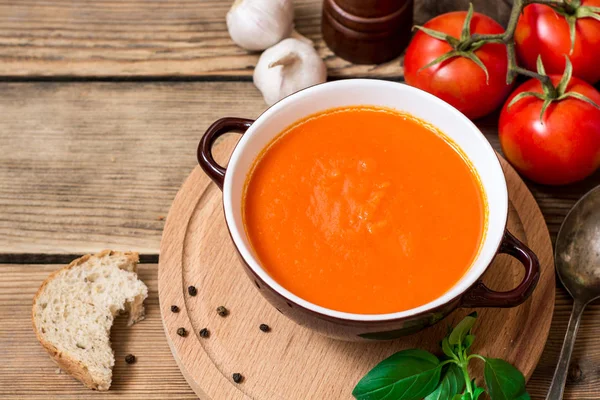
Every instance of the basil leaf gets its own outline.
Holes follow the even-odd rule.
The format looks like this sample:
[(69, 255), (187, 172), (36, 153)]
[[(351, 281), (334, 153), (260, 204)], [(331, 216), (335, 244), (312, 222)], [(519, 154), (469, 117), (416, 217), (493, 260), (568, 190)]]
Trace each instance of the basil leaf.
[(471, 394), (467, 392), (465, 392), (465, 393), (461, 395), (460, 400), (472, 400)]
[(456, 394), (460, 393), (463, 391), (465, 384), (464, 378), (459, 367), (455, 364), (450, 364), (436, 389), (423, 400), (452, 400)]
[(473, 400), (478, 400), (481, 394), (485, 393), (485, 391), (484, 389), (480, 387), (476, 387), (474, 390), (473, 397), (472, 395)]
[(353, 390), (352, 395), (359, 400), (397, 399), (408, 400), (419, 400), (430, 394), (439, 383), (441, 372), (440, 363), (437, 357), (426, 351), (418, 349), (411, 349), (398, 352), (379, 363), (361, 379)]
[(466, 317), (460, 322), (455, 327), (450, 334), (448, 338), (451, 345), (455, 345), (462, 344), (465, 338), (469, 333), (476, 321), (477, 315), (476, 311)]
[(463, 348), (466, 350), (468, 350), (474, 342), (475, 336), (471, 334), (468, 334), (465, 338), (463, 342)]
[(461, 394), (457, 394), (451, 399), (454, 400), (462, 400), (463, 395)]
[(442, 349), (445, 355), (449, 357), (450, 358), (455, 358), (456, 356), (451, 346), (450, 345), (447, 337), (445, 337), (442, 341)]
[(520, 399), (525, 391), (525, 378), (519, 370), (506, 361), (499, 359), (486, 358), (484, 373), (484, 377), (491, 400), (511, 400)]

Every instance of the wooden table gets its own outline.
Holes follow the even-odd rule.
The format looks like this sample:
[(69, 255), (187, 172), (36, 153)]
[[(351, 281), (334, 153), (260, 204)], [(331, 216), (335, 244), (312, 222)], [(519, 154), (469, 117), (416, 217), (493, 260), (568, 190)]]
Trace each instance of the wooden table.
[[(64, 398), (185, 399), (195, 397), (178, 370), (167, 345), (160, 320), (156, 290), (158, 250), (163, 224), (175, 193), (195, 164), (195, 147), (202, 132), (214, 120), (223, 116), (255, 117), (266, 107), (250, 79), (257, 56), (237, 48), (229, 39), (223, 19), (230, 2), (215, 0), (128, 1), (102, 0), (9, 0), (0, 3), (0, 220), (0, 399)], [(115, 379), (110, 393), (92, 393), (58, 370), (34, 339), (29, 316), (33, 293), (50, 272), (79, 255), (107, 248), (136, 250), (142, 254), (141, 278), (150, 286), (147, 321), (128, 330), (120, 319), (112, 330), (116, 356)], [(594, 303), (586, 311), (575, 350), (565, 399), (600, 399), (600, 306)], [(296, 29), (316, 42), (317, 49), (327, 63), (331, 78), (364, 76), (403, 80), (399, 59), (380, 66), (355, 66), (332, 55), (320, 38), (320, 2), (316, 0), (296, 0)], [(528, 387), (533, 399), (544, 399), (553, 372), (572, 304), (565, 291), (558, 287), (554, 320), (546, 349)], [(546, 218), (553, 240), (566, 213), (582, 194), (600, 183), (600, 172), (580, 184), (556, 188), (529, 184)], [(495, 114), (477, 123), (495, 148), (499, 150)], [(137, 365), (126, 365), (123, 359), (128, 352), (138, 355)]]

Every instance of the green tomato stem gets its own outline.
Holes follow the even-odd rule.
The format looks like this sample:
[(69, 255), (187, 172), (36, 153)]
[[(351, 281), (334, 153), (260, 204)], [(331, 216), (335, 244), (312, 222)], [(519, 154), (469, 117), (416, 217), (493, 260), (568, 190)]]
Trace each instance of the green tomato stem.
[[(422, 27), (416, 27), (432, 37), (448, 42), (454, 50), (442, 55), (420, 69), (424, 69), (456, 57), (461, 57), (470, 59), (484, 71), (488, 82), (489, 78), (487, 68), (475, 53), (481, 47), (489, 43), (500, 43), (506, 45), (507, 59), (507, 70), (506, 83), (511, 85), (519, 74), (539, 80), (542, 86), (545, 97), (551, 101), (558, 98), (561, 94), (552, 83), (550, 78), (541, 69), (537, 72), (520, 67), (517, 63), (516, 57), (514, 37), (517, 25), (524, 8), (531, 4), (541, 4), (550, 6), (568, 18), (576, 19), (578, 17), (567, 15), (570, 9), (581, 10), (581, 0), (514, 0), (506, 30), (499, 34), (470, 34), (470, 25), (473, 14), (473, 8), (471, 4), (463, 26), (460, 39), (452, 37), (446, 34)], [(595, 8), (587, 7), (581, 17), (589, 17), (600, 20), (600, 8), (597, 12)], [(574, 32), (572, 32), (572, 43), (574, 43)], [(570, 25), (575, 26), (574, 22)]]
[(469, 39), (460, 44), (464, 48), (469, 48), (476, 43), (502, 43), (506, 45), (508, 62), (507, 75), (507, 84), (511, 84), (519, 74), (540, 80), (545, 88), (550, 91), (554, 90), (549, 77), (526, 69), (518, 66), (517, 64), (515, 51), (514, 36), (519, 18), (523, 10), (527, 5), (535, 3), (548, 5), (565, 6), (565, 3), (561, 0), (514, 0), (506, 30), (501, 34), (472, 34)]

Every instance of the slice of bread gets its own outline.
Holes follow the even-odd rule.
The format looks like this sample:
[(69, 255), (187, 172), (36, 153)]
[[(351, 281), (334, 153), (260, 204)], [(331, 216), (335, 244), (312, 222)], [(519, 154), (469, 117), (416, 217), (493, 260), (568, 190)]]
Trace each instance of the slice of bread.
[(138, 279), (136, 272), (139, 258), (137, 253), (123, 253), (106, 250), (95, 255), (86, 255), (72, 262), (67, 266), (51, 274), (42, 284), (33, 300), (32, 315), (33, 325), (37, 338), (59, 367), (80, 381), (89, 388), (97, 390), (108, 390), (111, 384), (114, 355), (110, 343), (110, 330), (115, 316), (122, 311), (129, 312), (128, 322), (129, 326), (145, 317), (143, 303), (149, 293), (146, 285)]

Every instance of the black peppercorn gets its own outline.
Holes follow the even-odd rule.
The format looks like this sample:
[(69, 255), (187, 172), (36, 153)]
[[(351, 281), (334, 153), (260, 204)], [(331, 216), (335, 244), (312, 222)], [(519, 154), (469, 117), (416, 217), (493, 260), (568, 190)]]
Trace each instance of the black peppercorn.
[(232, 376), (234, 382), (237, 383), (241, 383), (243, 381), (244, 377), (239, 373), (234, 373)]
[(210, 335), (210, 331), (206, 328), (202, 328), (199, 333), (201, 338), (208, 338)]
[(196, 296), (197, 294), (197, 290), (195, 286), (189, 286), (188, 288), (188, 292), (190, 296)]
[(136, 362), (136, 358), (135, 355), (131, 354), (128, 354), (125, 358), (125, 362), (128, 364), (132, 364)]
[(270, 331), (270, 327), (266, 324), (260, 324), (260, 326), (259, 327), (262, 332), (268, 332)]
[(182, 327), (177, 329), (177, 334), (182, 337), (183, 337), (187, 336), (187, 332), (185, 328)]
[(172, 305), (171, 308), (171, 312), (176, 313), (178, 313), (180, 310), (178, 306), (174, 305)]
[(216, 310), (219, 316), (224, 317), (226, 317), (229, 313), (228, 309), (223, 306), (218, 306)]

